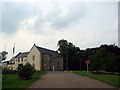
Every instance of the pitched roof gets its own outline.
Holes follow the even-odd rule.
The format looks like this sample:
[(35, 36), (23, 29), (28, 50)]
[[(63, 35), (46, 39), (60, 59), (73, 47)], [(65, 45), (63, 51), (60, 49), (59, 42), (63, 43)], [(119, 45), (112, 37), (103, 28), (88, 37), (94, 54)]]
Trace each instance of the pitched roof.
[(46, 53), (49, 54), (57, 52), (55, 51), (48, 49), (37, 46), (35, 47), (42, 53)]
[(13, 57), (8, 61), (13, 61), (15, 57)]
[(16, 58), (27, 57), (27, 56), (29, 52), (23, 52), (21, 53), (22, 52), (18, 53), (15, 57)]

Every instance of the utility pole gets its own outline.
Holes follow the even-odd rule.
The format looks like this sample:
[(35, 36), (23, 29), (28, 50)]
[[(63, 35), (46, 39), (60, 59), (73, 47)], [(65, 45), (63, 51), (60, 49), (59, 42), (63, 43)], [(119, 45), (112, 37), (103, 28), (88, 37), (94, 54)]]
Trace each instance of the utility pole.
[(68, 70), (68, 46), (66, 46), (66, 62), (67, 72)]
[(5, 45), (4, 51), (6, 51), (6, 42)]
[(87, 75), (89, 71), (88, 63), (87, 66)]
[(80, 71), (81, 69), (81, 57), (80, 59)]
[(67, 72), (68, 70), (68, 50), (65, 51), (67, 51), (66, 55), (67, 65)]

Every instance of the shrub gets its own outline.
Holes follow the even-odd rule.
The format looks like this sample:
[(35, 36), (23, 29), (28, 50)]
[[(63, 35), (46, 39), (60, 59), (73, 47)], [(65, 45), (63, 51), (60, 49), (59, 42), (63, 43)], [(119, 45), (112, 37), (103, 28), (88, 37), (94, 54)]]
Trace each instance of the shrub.
[(4, 67), (2, 70), (2, 74), (16, 74), (18, 72), (16, 70), (12, 70), (7, 67)]
[(18, 69), (18, 75), (20, 79), (26, 79), (24, 80), (30, 79), (34, 72), (35, 71), (34, 66), (31, 66), (30, 63), (26, 63), (23, 67), (23, 64), (19, 64)]
[(2, 70), (2, 74), (9, 74), (10, 73), (10, 69), (8, 67), (4, 67)]

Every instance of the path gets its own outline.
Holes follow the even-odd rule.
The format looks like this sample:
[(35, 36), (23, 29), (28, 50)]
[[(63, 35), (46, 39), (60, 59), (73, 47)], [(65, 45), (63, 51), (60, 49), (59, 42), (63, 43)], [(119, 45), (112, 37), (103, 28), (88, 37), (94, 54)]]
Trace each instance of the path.
[(115, 88), (107, 84), (101, 82), (97, 80), (92, 79), (87, 77), (80, 76), (69, 72), (61, 72), (63, 71), (57, 72), (51, 72), (53, 71), (49, 72), (45, 75), (39, 80), (30, 86), (29, 88)]

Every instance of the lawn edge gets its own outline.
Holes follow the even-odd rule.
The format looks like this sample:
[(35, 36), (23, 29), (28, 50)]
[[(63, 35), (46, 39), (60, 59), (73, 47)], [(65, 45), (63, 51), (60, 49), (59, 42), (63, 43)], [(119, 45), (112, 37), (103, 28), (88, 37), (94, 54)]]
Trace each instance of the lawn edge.
[[(100, 81), (104, 83), (112, 86), (116, 88), (120, 88), (119, 86), (113, 85), (109, 83), (107, 83), (107, 82), (93, 77), (80, 74), (76, 73), (74, 72), (76, 71), (72, 71), (72, 73), (80, 76), (86, 77)], [(118, 78), (119, 78), (119, 77), (118, 76)]]

